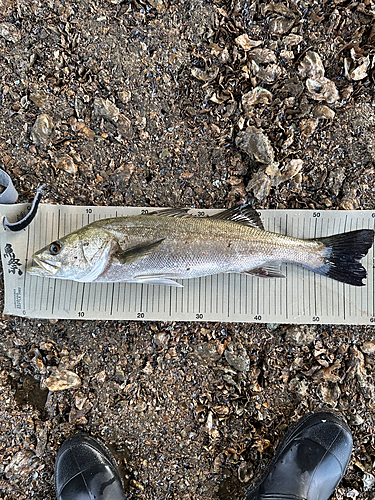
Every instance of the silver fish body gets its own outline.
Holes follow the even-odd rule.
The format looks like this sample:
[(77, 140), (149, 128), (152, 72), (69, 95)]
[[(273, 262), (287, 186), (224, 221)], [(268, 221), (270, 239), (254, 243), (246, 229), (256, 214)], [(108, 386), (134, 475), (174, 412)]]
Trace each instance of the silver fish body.
[[(146, 241), (155, 242), (162, 240), (151, 254), (132, 263), (125, 265), (117, 259), (113, 259), (95, 281), (138, 281), (156, 278), (182, 279), (194, 278), (221, 273), (238, 273), (247, 272), (269, 261), (319, 264), (316, 260), (323, 249), (319, 250), (317, 242), (302, 243), (304, 242), (229, 221), (206, 218), (184, 218), (180, 219), (146, 216), (125, 218), (114, 223), (109, 220), (107, 228), (113, 233), (122, 248), (126, 245), (137, 246)], [(131, 228), (131, 241), (122, 237), (124, 225)]]
[[(94, 222), (62, 238), (36, 253), (34, 259), (37, 265), (28, 269), (29, 274), (88, 282), (130, 282), (182, 286), (174, 280), (200, 277), (221, 273), (243, 273), (266, 277), (283, 277), (279, 263), (286, 262), (299, 264), (311, 270), (352, 284), (361, 285), (366, 272), (359, 262), (373, 242), (373, 230), (362, 230), (344, 234), (316, 240), (302, 240), (265, 231), (257, 214), (250, 208), (246, 206), (228, 210), (216, 216), (204, 218), (191, 217), (183, 210), (172, 210), (153, 214), (106, 219)], [(341, 246), (345, 242), (344, 248), (360, 245), (355, 257), (349, 256), (350, 266), (355, 268), (355, 278), (351, 269), (347, 279), (343, 270), (336, 276), (330, 276), (331, 265), (330, 261), (336, 254), (335, 245)]]

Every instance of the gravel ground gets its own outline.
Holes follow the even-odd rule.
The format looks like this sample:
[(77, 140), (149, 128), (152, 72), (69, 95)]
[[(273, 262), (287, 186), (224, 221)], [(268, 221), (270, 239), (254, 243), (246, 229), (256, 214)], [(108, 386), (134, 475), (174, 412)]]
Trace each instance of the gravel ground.
[[(283, 3), (232, 1), (120, 1), (0, 0), (0, 128), (1, 166), (14, 178), (22, 202), (31, 200), (39, 182), (47, 182), (50, 188), (44, 202), (81, 205), (180, 206), (200, 208), (226, 208), (246, 200), (257, 208), (374, 209), (374, 73), (375, 7), (372, 1), (287, 1)], [(274, 450), (289, 424), (308, 411), (326, 406), (346, 415), (354, 436), (354, 453), (347, 473), (333, 498), (375, 499), (375, 389), (374, 385), (375, 343), (373, 328), (318, 326), (300, 327), (273, 325), (123, 322), (39, 321), (1, 316), (0, 367), (0, 498), (5, 499), (54, 499), (53, 477), (55, 453), (65, 438), (79, 430), (90, 432), (110, 445), (119, 462), (129, 499), (239, 499), (273, 456)]]

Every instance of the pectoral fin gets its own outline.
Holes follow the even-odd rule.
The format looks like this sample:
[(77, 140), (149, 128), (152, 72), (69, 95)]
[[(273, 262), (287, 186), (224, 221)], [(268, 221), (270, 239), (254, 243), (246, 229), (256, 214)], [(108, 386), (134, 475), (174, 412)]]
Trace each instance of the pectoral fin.
[(245, 271), (244, 274), (248, 274), (259, 277), (274, 278), (285, 278), (285, 275), (281, 272), (280, 265), (281, 264), (273, 262), (269, 262), (262, 265), (252, 269)]
[(115, 255), (121, 264), (131, 264), (153, 253), (157, 248), (164, 240), (164, 238), (151, 242), (134, 246), (134, 247), (119, 252)]

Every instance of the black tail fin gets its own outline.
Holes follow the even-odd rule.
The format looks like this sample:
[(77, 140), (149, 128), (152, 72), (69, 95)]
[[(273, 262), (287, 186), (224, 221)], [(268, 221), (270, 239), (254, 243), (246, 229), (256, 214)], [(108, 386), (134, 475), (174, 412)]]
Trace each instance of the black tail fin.
[(312, 269), (315, 272), (332, 278), (338, 281), (357, 286), (364, 286), (363, 280), (367, 275), (366, 270), (359, 261), (366, 255), (373, 244), (374, 240), (374, 231), (371, 229), (363, 229), (317, 239), (327, 247), (327, 251), (325, 264), (318, 268)]

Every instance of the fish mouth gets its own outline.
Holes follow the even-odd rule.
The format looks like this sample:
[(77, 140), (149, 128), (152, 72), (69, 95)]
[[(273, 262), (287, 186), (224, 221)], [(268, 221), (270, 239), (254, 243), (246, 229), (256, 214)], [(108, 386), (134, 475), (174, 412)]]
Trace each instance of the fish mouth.
[(61, 263), (51, 261), (47, 259), (44, 259), (35, 255), (34, 254), (33, 259), (36, 265), (31, 267), (27, 268), (27, 273), (40, 276), (52, 276), (57, 274), (61, 267)]

